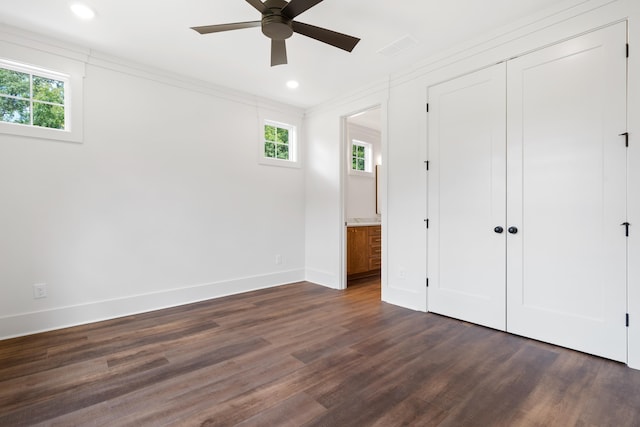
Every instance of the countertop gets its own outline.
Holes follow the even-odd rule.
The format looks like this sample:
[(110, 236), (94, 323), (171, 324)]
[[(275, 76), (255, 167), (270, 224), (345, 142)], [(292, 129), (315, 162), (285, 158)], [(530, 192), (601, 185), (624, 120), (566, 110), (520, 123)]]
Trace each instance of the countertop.
[(381, 221), (380, 218), (348, 218), (347, 221), (347, 227), (352, 227), (373, 226), (377, 226), (381, 225)]

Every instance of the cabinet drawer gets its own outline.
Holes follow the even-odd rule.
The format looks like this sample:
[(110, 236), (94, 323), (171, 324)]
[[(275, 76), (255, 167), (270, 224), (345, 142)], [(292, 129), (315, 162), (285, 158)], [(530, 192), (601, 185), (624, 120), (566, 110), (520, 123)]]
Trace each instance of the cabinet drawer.
[(375, 236), (369, 235), (369, 245), (372, 246), (380, 246), (381, 244), (381, 236)]
[(369, 256), (371, 257), (375, 257), (380, 258), (381, 256), (381, 250), (382, 252), (381, 246), (370, 246), (369, 249)]
[(380, 236), (381, 234), (381, 226), (369, 226), (368, 229), (369, 236)]
[(369, 270), (376, 270), (381, 268), (381, 259), (379, 258), (370, 258), (369, 261)]

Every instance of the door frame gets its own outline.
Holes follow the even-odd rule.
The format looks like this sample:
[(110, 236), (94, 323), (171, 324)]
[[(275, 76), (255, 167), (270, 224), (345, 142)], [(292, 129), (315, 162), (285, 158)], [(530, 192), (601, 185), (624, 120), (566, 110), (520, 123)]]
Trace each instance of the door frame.
[[(340, 117), (340, 151), (339, 155), (340, 177), (340, 268), (338, 289), (343, 290), (347, 289), (347, 236), (346, 232), (347, 218), (347, 186), (349, 158), (347, 152), (350, 145), (348, 126), (349, 118), (357, 114), (376, 109), (380, 109), (381, 131), (380, 140), (381, 148), (380, 153), (383, 165), (385, 158), (385, 154), (386, 140), (384, 123), (386, 123), (387, 113), (385, 103), (378, 102), (362, 108), (359, 108), (341, 116)], [(381, 204), (383, 213), (386, 209), (386, 181), (380, 178), (380, 206)], [(382, 226), (383, 245), (382, 264), (382, 272), (384, 272), (385, 256), (385, 249), (384, 226)], [(384, 274), (381, 272), (381, 279), (384, 283)], [(384, 219), (384, 215), (382, 215), (381, 225), (383, 225)]]
[[(612, 22), (608, 22), (598, 26), (593, 26), (580, 32), (573, 33), (562, 39), (551, 40), (548, 44), (540, 45), (488, 65), (477, 66), (449, 75), (444, 78), (435, 80), (425, 85), (425, 103), (429, 104), (429, 88), (485, 69), (500, 63), (506, 63), (519, 57), (539, 51), (552, 46), (557, 45), (593, 32), (614, 26), (625, 21), (627, 28), (627, 43), (629, 43), (630, 35), (629, 18), (622, 18)], [(627, 314), (633, 316), (634, 307), (640, 307), (635, 300), (630, 278), (633, 274), (632, 252), (635, 245), (633, 240), (627, 238), (626, 245), (626, 294)], [(627, 59), (627, 77), (626, 81), (627, 105), (626, 111), (627, 123), (627, 131), (632, 138), (632, 128), (635, 121), (631, 119), (634, 108), (631, 95), (633, 91), (633, 80), (629, 79), (631, 69), (638, 56), (629, 55)], [(626, 191), (627, 221), (632, 222), (633, 200), (629, 196), (635, 183), (640, 181), (633, 179), (634, 171), (632, 164), (634, 163), (633, 150), (627, 150), (627, 184)], [(637, 363), (640, 346), (631, 339), (633, 330), (630, 322), (627, 326), (627, 350), (626, 365), (635, 369), (640, 369), (640, 364)], [(427, 109), (425, 117), (427, 131), (426, 138), (427, 158), (429, 158), (429, 114)], [(429, 232), (427, 232), (427, 257), (425, 261), (427, 268), (427, 276), (429, 276), (428, 250), (429, 242)], [(427, 173), (427, 214), (429, 211), (429, 177)], [(426, 302), (427, 312), (430, 312), (429, 305), (429, 293), (430, 289), (428, 286), (426, 294)], [(635, 102), (636, 107), (640, 106), (640, 102)], [(632, 142), (629, 147), (634, 147)]]

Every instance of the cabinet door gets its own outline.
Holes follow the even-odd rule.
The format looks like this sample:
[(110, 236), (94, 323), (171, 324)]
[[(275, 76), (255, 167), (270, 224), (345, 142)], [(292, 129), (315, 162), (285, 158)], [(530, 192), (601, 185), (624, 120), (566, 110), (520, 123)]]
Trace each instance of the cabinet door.
[(430, 222), (428, 233), (428, 266), (430, 285), (428, 292), (428, 307), (430, 311), (498, 329), (505, 330), (505, 232), (497, 233), (494, 229), (505, 225), (506, 162), (505, 119), (506, 113), (505, 64), (497, 65), (429, 88), (428, 145), (430, 165), (428, 188), (428, 215)]
[(347, 275), (362, 273), (369, 270), (368, 232), (366, 227), (347, 227)]
[(524, 56), (508, 63), (508, 226), (518, 227), (517, 234), (508, 234), (508, 307), (507, 330), (514, 333), (621, 361), (626, 361), (626, 240), (624, 227), (626, 207), (626, 152), (624, 140), (619, 134), (626, 131), (626, 24), (621, 23)]

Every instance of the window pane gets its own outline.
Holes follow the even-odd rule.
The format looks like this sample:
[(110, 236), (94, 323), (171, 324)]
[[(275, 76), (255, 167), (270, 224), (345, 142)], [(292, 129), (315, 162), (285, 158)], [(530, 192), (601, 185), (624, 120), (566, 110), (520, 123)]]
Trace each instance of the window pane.
[(0, 94), (15, 96), (28, 99), (30, 96), (30, 91), (29, 74), (19, 72), (5, 69), (0, 69)]
[(289, 131), (286, 129), (277, 128), (277, 142), (283, 143), (284, 144), (288, 144), (288, 137)]
[(365, 152), (365, 148), (362, 146), (358, 146), (358, 157), (363, 158), (364, 158)]
[(50, 102), (60, 104), (64, 104), (64, 82), (60, 81), (37, 76), (33, 75), (33, 99), (36, 100)]
[(365, 170), (365, 163), (364, 159), (358, 159), (358, 170), (363, 171)]
[(265, 145), (265, 157), (271, 158), (275, 158), (276, 154), (276, 151), (275, 144), (271, 142), (266, 142)]
[(352, 158), (352, 168), (353, 170), (357, 170), (357, 158), (353, 157), (355, 158)]
[(277, 145), (277, 158), (280, 159), (288, 160), (289, 158), (289, 149), (288, 145), (279, 145), (281, 144)]
[(33, 106), (34, 110), (33, 125), (43, 127), (57, 129), (64, 129), (65, 125), (64, 120), (64, 109), (62, 106), (38, 103), (34, 101)]
[(29, 101), (19, 100), (11, 98), (0, 97), (0, 114), (2, 121), (11, 123), (30, 124), (30, 112)]
[(272, 126), (268, 125), (265, 125), (265, 140), (268, 141), (272, 141), (272, 142), (276, 140), (275, 134), (276, 132), (276, 128)]

